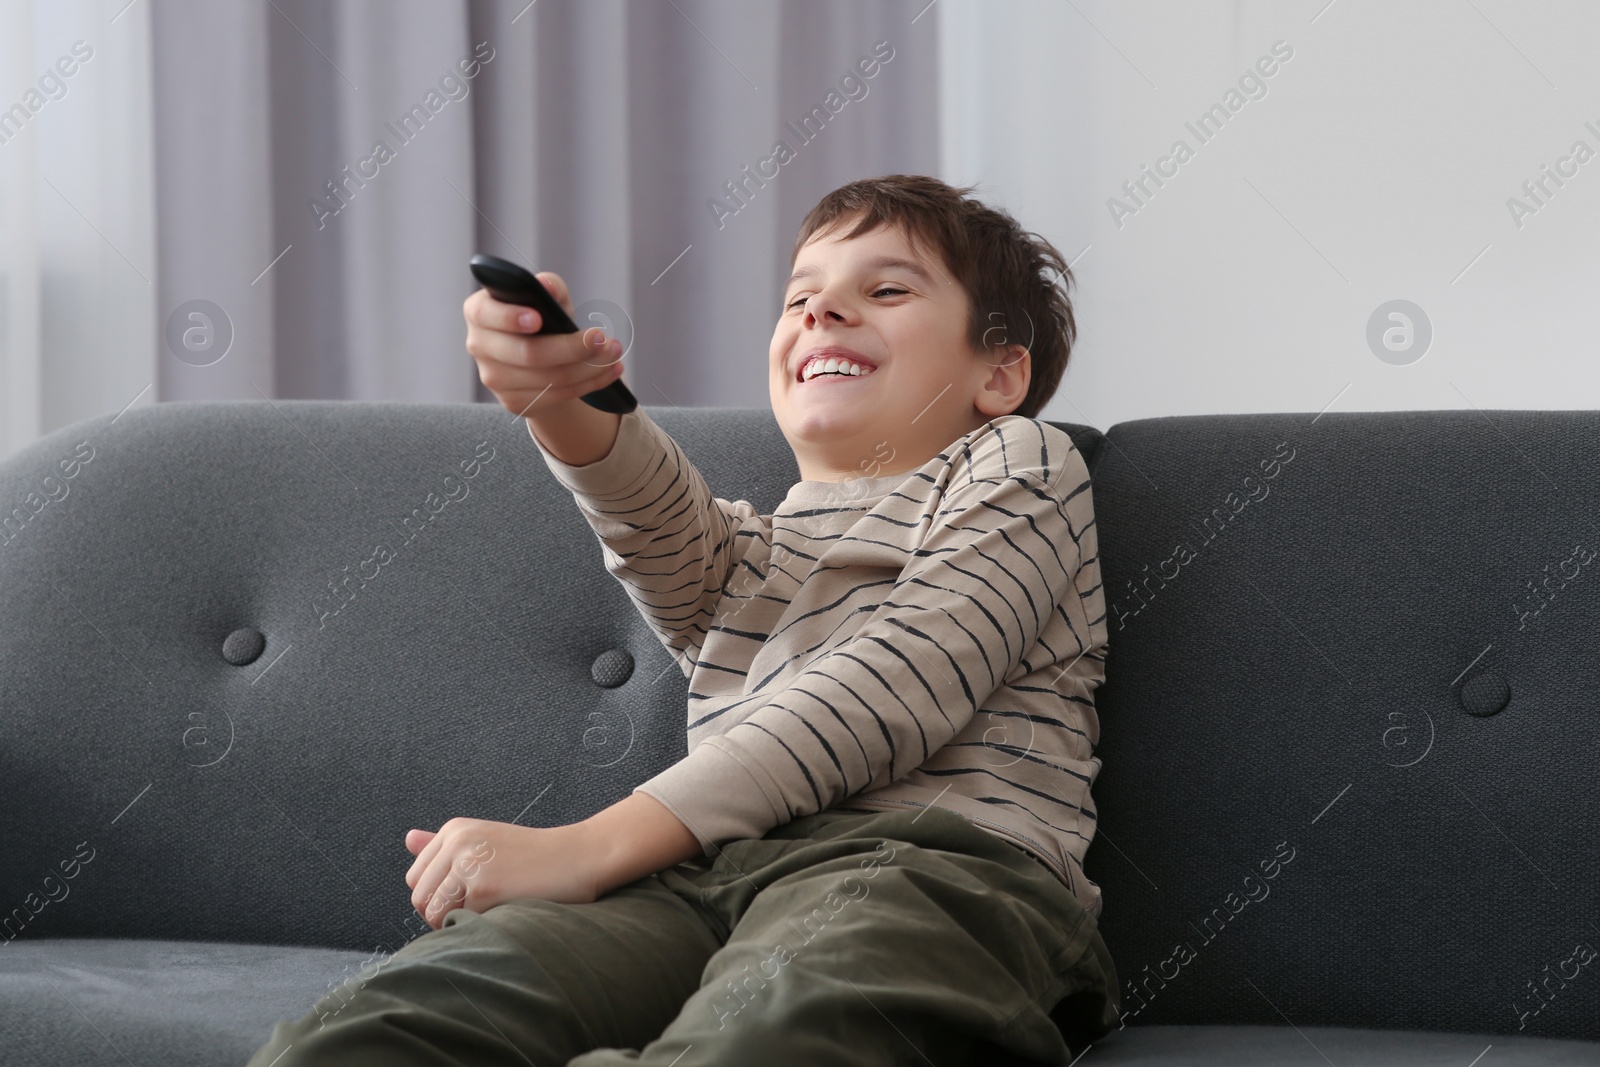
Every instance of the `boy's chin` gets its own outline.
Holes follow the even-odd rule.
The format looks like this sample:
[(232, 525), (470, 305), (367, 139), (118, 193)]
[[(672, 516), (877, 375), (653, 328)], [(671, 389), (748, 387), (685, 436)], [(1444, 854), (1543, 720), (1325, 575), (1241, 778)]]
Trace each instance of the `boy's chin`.
[(845, 437), (850, 437), (866, 431), (873, 421), (874, 411), (868, 406), (857, 403), (824, 400), (820, 401), (803, 399), (788, 406), (784, 429), (792, 437), (818, 442)]
[(797, 410), (791, 407), (781, 428), (790, 442), (804, 442), (820, 448), (826, 448), (844, 440), (861, 440), (869, 435), (875, 423), (871, 411), (845, 409), (851, 405), (841, 405), (842, 410), (828, 411), (817, 405), (810, 409), (803, 405)]

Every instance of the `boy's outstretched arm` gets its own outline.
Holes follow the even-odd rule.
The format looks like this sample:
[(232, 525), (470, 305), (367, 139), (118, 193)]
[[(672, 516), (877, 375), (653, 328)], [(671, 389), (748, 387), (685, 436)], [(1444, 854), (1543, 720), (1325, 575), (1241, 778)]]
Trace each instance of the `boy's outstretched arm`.
[[(732, 572), (750, 539), (737, 536), (746, 525), (760, 519), (750, 502), (717, 499), (679, 445), (640, 406), (622, 416), (593, 411), (616, 423), (614, 433), (585, 416), (566, 425), (530, 419), (530, 431), (555, 479), (572, 492), (579, 510), (601, 541), (604, 565), (625, 587), (648, 624), (689, 677)], [(544, 441), (548, 427), (565, 435), (562, 440)], [(561, 449), (570, 447), (575, 458), (564, 458)]]
[[(520, 415), (556, 478), (573, 492), (581, 511), (603, 542), (607, 569), (625, 583), (647, 621), (689, 674), (716, 607), (728, 568), (734, 564), (734, 529), (756, 514), (752, 505), (715, 499), (676, 443), (639, 406), (622, 416), (589, 406), (581, 397), (618, 379), (622, 344), (595, 327), (575, 334), (535, 335), (542, 325), (536, 310), (499, 302), (480, 289), (465, 301), (462, 310), (468, 326), (467, 350), (478, 364), (480, 379), (507, 409)], [(570, 316), (575, 312), (563, 278), (546, 270), (536, 275)], [(595, 356), (609, 357), (616, 362), (596, 365)]]

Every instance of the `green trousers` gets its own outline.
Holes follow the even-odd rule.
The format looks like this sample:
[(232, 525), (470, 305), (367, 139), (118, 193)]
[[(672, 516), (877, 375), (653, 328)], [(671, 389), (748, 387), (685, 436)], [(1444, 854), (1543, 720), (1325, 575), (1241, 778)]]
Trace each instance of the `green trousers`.
[(470, 1065), (606, 1067), (622, 1064), (761, 1067), (916, 1064), (1066, 1063), (1118, 1023), (1120, 992), (1116, 970), (1093, 919), (1043, 862), (945, 808), (886, 813), (828, 809), (637, 880), (588, 905), (520, 898), (477, 913), (461, 908), (387, 958), (358, 988), (330, 992), (302, 1019), (280, 1022), (247, 1067)]

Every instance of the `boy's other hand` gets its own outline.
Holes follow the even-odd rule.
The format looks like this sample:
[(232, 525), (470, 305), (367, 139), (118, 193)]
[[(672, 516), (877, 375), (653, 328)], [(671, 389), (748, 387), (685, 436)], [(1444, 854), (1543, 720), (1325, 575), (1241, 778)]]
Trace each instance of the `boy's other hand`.
[(405, 876), (414, 909), (435, 929), (441, 928), (446, 913), (460, 906), (479, 913), (512, 899), (535, 897), (563, 903), (591, 903), (597, 899), (597, 860), (592, 839), (575, 825), (548, 828), (530, 827), (470, 818), (453, 818), (435, 832), (412, 828), (405, 836), (405, 847), (417, 857)]
[[(482, 287), (468, 297), (462, 307), (467, 326), (466, 349), (477, 363), (479, 378), (509, 412), (523, 416), (603, 388), (621, 376), (622, 341), (607, 337), (600, 327), (581, 328), (577, 333), (534, 336), (543, 324), (538, 310), (497, 301)], [(555, 272), (543, 271), (535, 275), (571, 318), (575, 313), (565, 282)]]

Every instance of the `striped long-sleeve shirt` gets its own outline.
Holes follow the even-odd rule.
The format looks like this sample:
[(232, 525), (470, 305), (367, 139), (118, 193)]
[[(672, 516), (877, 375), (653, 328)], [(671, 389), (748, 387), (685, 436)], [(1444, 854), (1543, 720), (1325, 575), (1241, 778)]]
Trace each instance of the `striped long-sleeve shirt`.
[(603, 560), (688, 677), (687, 756), (635, 788), (659, 800), (695, 834), (707, 855), (723, 840), (759, 837), (773, 827), (824, 809), (887, 811), (936, 806), (949, 809), (1041, 859), (1096, 918), (1101, 912), (1100, 889), (1081, 868), (1097, 822), (1090, 792), (1100, 768), (1094, 690), (1103, 682), (1108, 632), (1089, 474), (1068, 434), (1033, 418), (1011, 415), (990, 419), (913, 472), (839, 482), (797, 481), (772, 514), (762, 515), (747, 501), (716, 498), (679, 446), (640, 406), (622, 417), (616, 442), (603, 459), (577, 467), (540, 452), (601, 540)]

